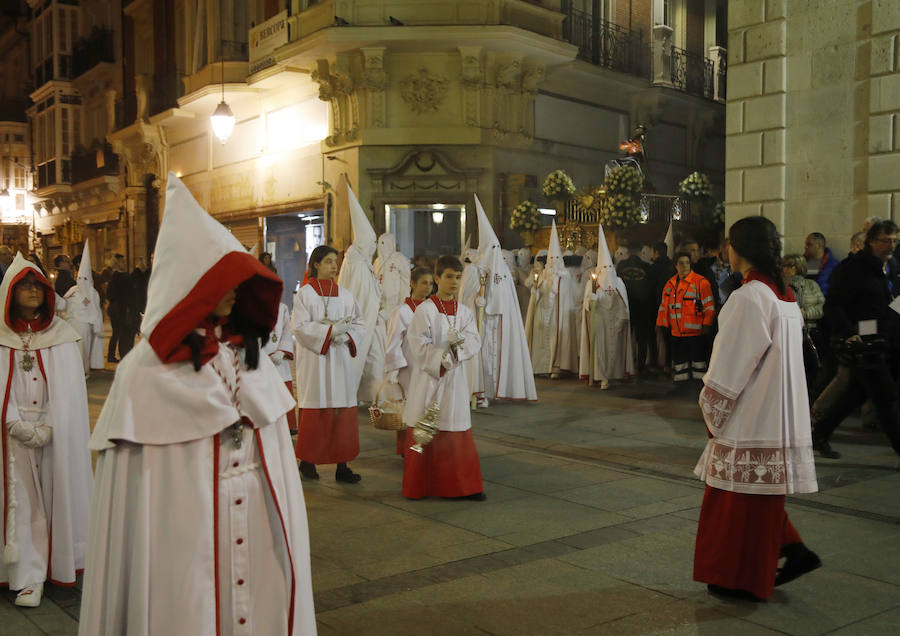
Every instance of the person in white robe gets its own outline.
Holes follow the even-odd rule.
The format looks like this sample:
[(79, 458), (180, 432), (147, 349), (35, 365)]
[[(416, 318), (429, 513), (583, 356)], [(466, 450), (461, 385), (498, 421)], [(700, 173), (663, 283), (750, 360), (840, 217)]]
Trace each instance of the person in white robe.
[(531, 277), (533, 267), (532, 263), (533, 257), (531, 249), (526, 246), (515, 251), (515, 255), (516, 267), (515, 271), (516, 277), (516, 290), (520, 308), (520, 312), (524, 322), (527, 315), (528, 304), (530, 297), (530, 288), (528, 282)]
[(104, 329), (103, 314), (99, 295), (93, 284), (89, 243), (86, 239), (75, 285), (64, 296), (67, 304), (66, 319), (79, 335), (80, 339), (79, 344), (82, 357), (85, 376), (89, 375), (91, 369), (105, 369), (104, 348)]
[[(291, 312), (285, 303), (279, 302), (278, 316), (275, 326), (264, 342), (262, 350), (264, 354), (268, 356), (277, 370), (289, 393), (294, 397), (292, 365), (295, 347), (293, 334), (291, 330)], [(297, 424), (295, 407), (286, 413), (289, 430), (294, 435), (297, 431)], [(269, 267), (274, 273), (274, 267)]]
[(359, 437), (357, 408), (358, 380), (353, 362), (362, 355), (359, 343), (365, 340), (365, 316), (352, 294), (334, 281), (337, 271), (337, 251), (329, 246), (319, 246), (311, 253), (307, 267), (308, 279), (295, 296), (292, 327), (296, 342), (296, 368), (298, 387), (299, 416), (296, 455), (300, 462), (300, 472), (306, 479), (319, 479), (315, 464), (336, 464), (335, 480), (347, 483), (357, 483), (362, 478), (346, 464), (359, 454)]
[[(481, 345), (473, 311), (456, 301), (463, 267), (455, 256), (441, 256), (436, 263), (434, 276), (438, 291), (417, 308), (407, 333), (410, 346), (412, 373), (409, 394), (403, 416), (407, 431), (402, 492), (405, 497), (415, 499), (430, 496), (485, 499), (479, 460), (471, 429), (469, 390), (465, 361), (478, 355)], [(434, 423), (438, 430), (433, 439), (418, 452), (414, 448), (416, 422), (426, 414), (426, 409), (436, 403), (440, 408)]]
[(269, 357), (260, 353), (260, 339), (273, 330), (283, 282), (254, 257), (226, 229), (200, 208), (182, 182), (169, 172), (164, 210), (141, 330), (146, 335), (120, 363), (89, 445), (98, 454), (91, 510), (91, 526), (79, 624), (79, 635), (140, 634), (147, 636), (261, 634), (316, 634), (306, 510), (285, 416), (294, 403)]
[(377, 254), (374, 264), (374, 272), (381, 289), (381, 312), (382, 318), (386, 324), (395, 308), (403, 304), (409, 293), (411, 265), (407, 257), (396, 249), (396, 239), (392, 233), (384, 233), (377, 239)]
[(533, 285), (525, 328), (531, 353), (532, 365), (535, 374), (547, 374), (555, 378), (563, 372), (577, 373), (578, 369), (578, 334), (576, 327), (574, 296), (575, 282), (565, 267), (554, 220), (552, 227), (546, 265)]
[[(463, 263), (463, 271), (459, 288), (458, 299), (461, 304), (469, 308), (476, 317), (476, 328), (480, 331), (484, 316), (486, 275), (479, 263), (479, 251), (471, 248), (466, 248)], [(474, 357), (466, 360), (466, 373), (470, 386), (470, 402), (472, 410), (478, 407), (485, 408), (490, 405), (485, 394), (483, 368), (479, 357)]]
[(634, 357), (630, 326), (627, 290), (623, 280), (618, 277), (606, 243), (605, 234), (601, 224), (598, 231), (598, 244), (597, 266), (586, 278), (583, 295), (583, 306), (584, 317), (580, 340), (580, 377), (590, 385), (599, 382), (601, 389), (608, 389), (610, 381), (625, 378), (634, 374)]
[(386, 322), (381, 312), (382, 292), (375, 273), (372, 259), (376, 249), (376, 236), (369, 220), (353, 192), (348, 185), (349, 211), (353, 234), (353, 241), (344, 256), (337, 282), (351, 294), (363, 312), (365, 327), (361, 342), (357, 342), (358, 354), (351, 362), (353, 373), (353, 384), (358, 386), (357, 400), (360, 405), (374, 402), (376, 391), (383, 377)]
[(56, 295), (51, 284), (38, 269), (18, 253), (5, 273), (0, 289), (3, 319), (0, 323), (0, 366), (4, 399), (2, 413), (2, 486), (0, 490), (2, 545), (0, 564), (0, 581), (18, 593), (14, 604), (25, 607), (37, 607), (41, 601), (45, 582), (71, 587), (84, 566), (92, 478), (90, 453), (87, 448), (89, 425), (87, 398), (77, 334), (64, 320), (54, 315)]
[[(411, 272), (410, 294), (401, 305), (395, 308), (388, 323), (385, 359), (385, 381), (388, 385), (385, 389), (387, 399), (404, 400), (409, 394), (412, 369), (410, 364), (411, 356), (410, 345), (406, 334), (417, 307), (431, 295), (433, 288), (433, 271), (422, 267), (417, 267)], [(397, 431), (397, 454), (404, 454), (406, 430)], [(399, 386), (399, 390), (392, 389)]]
[(479, 229), (479, 264), (483, 273), (485, 293), (484, 317), (482, 323), (480, 357), (484, 380), (485, 397), (491, 400), (536, 401), (537, 397), (530, 355), (512, 273), (509, 267), (509, 260), (505, 258), (498, 239), (477, 196), (475, 200)]

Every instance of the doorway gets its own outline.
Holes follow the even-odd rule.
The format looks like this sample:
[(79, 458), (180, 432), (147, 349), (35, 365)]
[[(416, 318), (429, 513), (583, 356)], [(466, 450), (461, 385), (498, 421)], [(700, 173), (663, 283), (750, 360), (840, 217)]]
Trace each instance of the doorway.
[(270, 253), (278, 274), (284, 282), (282, 301), (290, 308), (293, 304), (293, 294), (302, 282), (308, 258), (314, 248), (324, 243), (323, 210), (312, 210), (298, 213), (291, 213), (269, 216), (264, 219), (264, 237), (265, 251)]
[(430, 204), (384, 204), (386, 231), (394, 234), (397, 244), (397, 249), (412, 261), (417, 257), (424, 256), (432, 259), (445, 254), (459, 255), (463, 248), (466, 223), (466, 205), (457, 203), (434, 203)]

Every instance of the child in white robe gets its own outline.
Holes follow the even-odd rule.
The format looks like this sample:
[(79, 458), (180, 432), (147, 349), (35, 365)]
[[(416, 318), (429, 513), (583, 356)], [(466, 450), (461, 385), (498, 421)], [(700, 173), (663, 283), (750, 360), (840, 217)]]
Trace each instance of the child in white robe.
[(165, 213), (156, 247), (142, 332), (147, 336), (120, 362), (108, 398), (92, 435), (91, 448), (99, 452), (79, 627), (81, 636), (105, 634), (276, 634), (313, 635), (316, 631), (305, 504), (285, 418), (294, 403), (267, 355), (261, 355), (260, 345), (276, 322), (283, 283), (199, 206), (175, 174), (168, 173)]
[[(485, 500), (480, 464), (471, 429), (469, 390), (465, 361), (477, 355), (481, 345), (473, 312), (456, 300), (463, 266), (455, 256), (441, 256), (436, 263), (434, 279), (438, 287), (438, 291), (418, 307), (407, 333), (412, 359), (412, 378), (403, 419), (408, 426), (402, 492), (405, 497), (415, 499), (432, 496)], [(424, 446), (421, 453), (411, 448), (415, 443), (414, 429), (428, 407), (438, 403), (440, 411), (434, 424), (439, 429), (431, 442)]]
[(10, 265), (0, 285), (0, 368), (4, 401), (2, 413), (2, 474), (5, 480), (0, 489), (2, 520), (0, 582), (18, 592), (15, 605), (36, 608), (41, 601), (45, 581), (66, 586), (75, 585), (76, 573), (83, 568), (92, 480), (90, 453), (87, 448), (89, 424), (86, 390), (76, 334), (66, 322), (53, 314), (56, 295), (52, 286), (37, 268), (18, 254)]
[(296, 365), (299, 411), (296, 456), (301, 460), (300, 471), (306, 479), (319, 479), (315, 464), (337, 464), (335, 480), (347, 483), (357, 483), (362, 478), (346, 464), (359, 454), (359, 439), (357, 405), (358, 378), (352, 365), (355, 358), (362, 353), (358, 348), (365, 335), (365, 318), (353, 295), (334, 281), (337, 271), (337, 251), (329, 246), (319, 246), (312, 251), (307, 268), (308, 280), (295, 295), (292, 323), (292, 329), (296, 342)]
[[(291, 329), (291, 320), (290, 311), (285, 303), (279, 303), (278, 318), (275, 326), (264, 342), (262, 349), (263, 353), (267, 355), (275, 366), (289, 393), (294, 397), (293, 378), (291, 364), (294, 358), (294, 339)], [(297, 434), (297, 423), (295, 409), (292, 408), (287, 414), (289, 431), (293, 434)]]
[[(388, 397), (395, 399), (408, 395), (410, 387), (411, 371), (410, 363), (411, 357), (407, 333), (417, 307), (429, 297), (433, 289), (433, 273), (426, 268), (418, 267), (412, 271), (410, 279), (410, 296), (392, 312), (388, 326), (385, 360), (385, 380), (391, 385), (402, 387), (402, 395), (396, 395), (396, 391)], [(396, 441), (396, 454), (404, 455), (406, 433), (405, 429), (397, 432)]]

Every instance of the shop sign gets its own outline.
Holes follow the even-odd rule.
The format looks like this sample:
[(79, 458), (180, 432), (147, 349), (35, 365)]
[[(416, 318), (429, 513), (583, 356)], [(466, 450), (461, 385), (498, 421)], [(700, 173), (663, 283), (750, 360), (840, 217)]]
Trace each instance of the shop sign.
[(284, 10), (272, 18), (251, 29), (249, 35), (249, 71), (251, 75), (263, 69), (275, 64), (273, 53), (280, 47), (288, 43), (288, 12)]

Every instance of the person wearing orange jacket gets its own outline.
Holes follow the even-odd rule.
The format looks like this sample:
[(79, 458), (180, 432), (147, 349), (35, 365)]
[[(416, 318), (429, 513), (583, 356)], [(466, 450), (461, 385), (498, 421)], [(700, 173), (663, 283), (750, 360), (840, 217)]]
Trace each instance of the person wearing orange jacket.
[(690, 254), (680, 251), (676, 256), (676, 275), (669, 280), (664, 287), (656, 321), (657, 329), (671, 331), (672, 360), (675, 383), (683, 382), (692, 378), (700, 380), (707, 369), (707, 339), (712, 330), (715, 313), (715, 304), (710, 283), (702, 276), (692, 271)]

